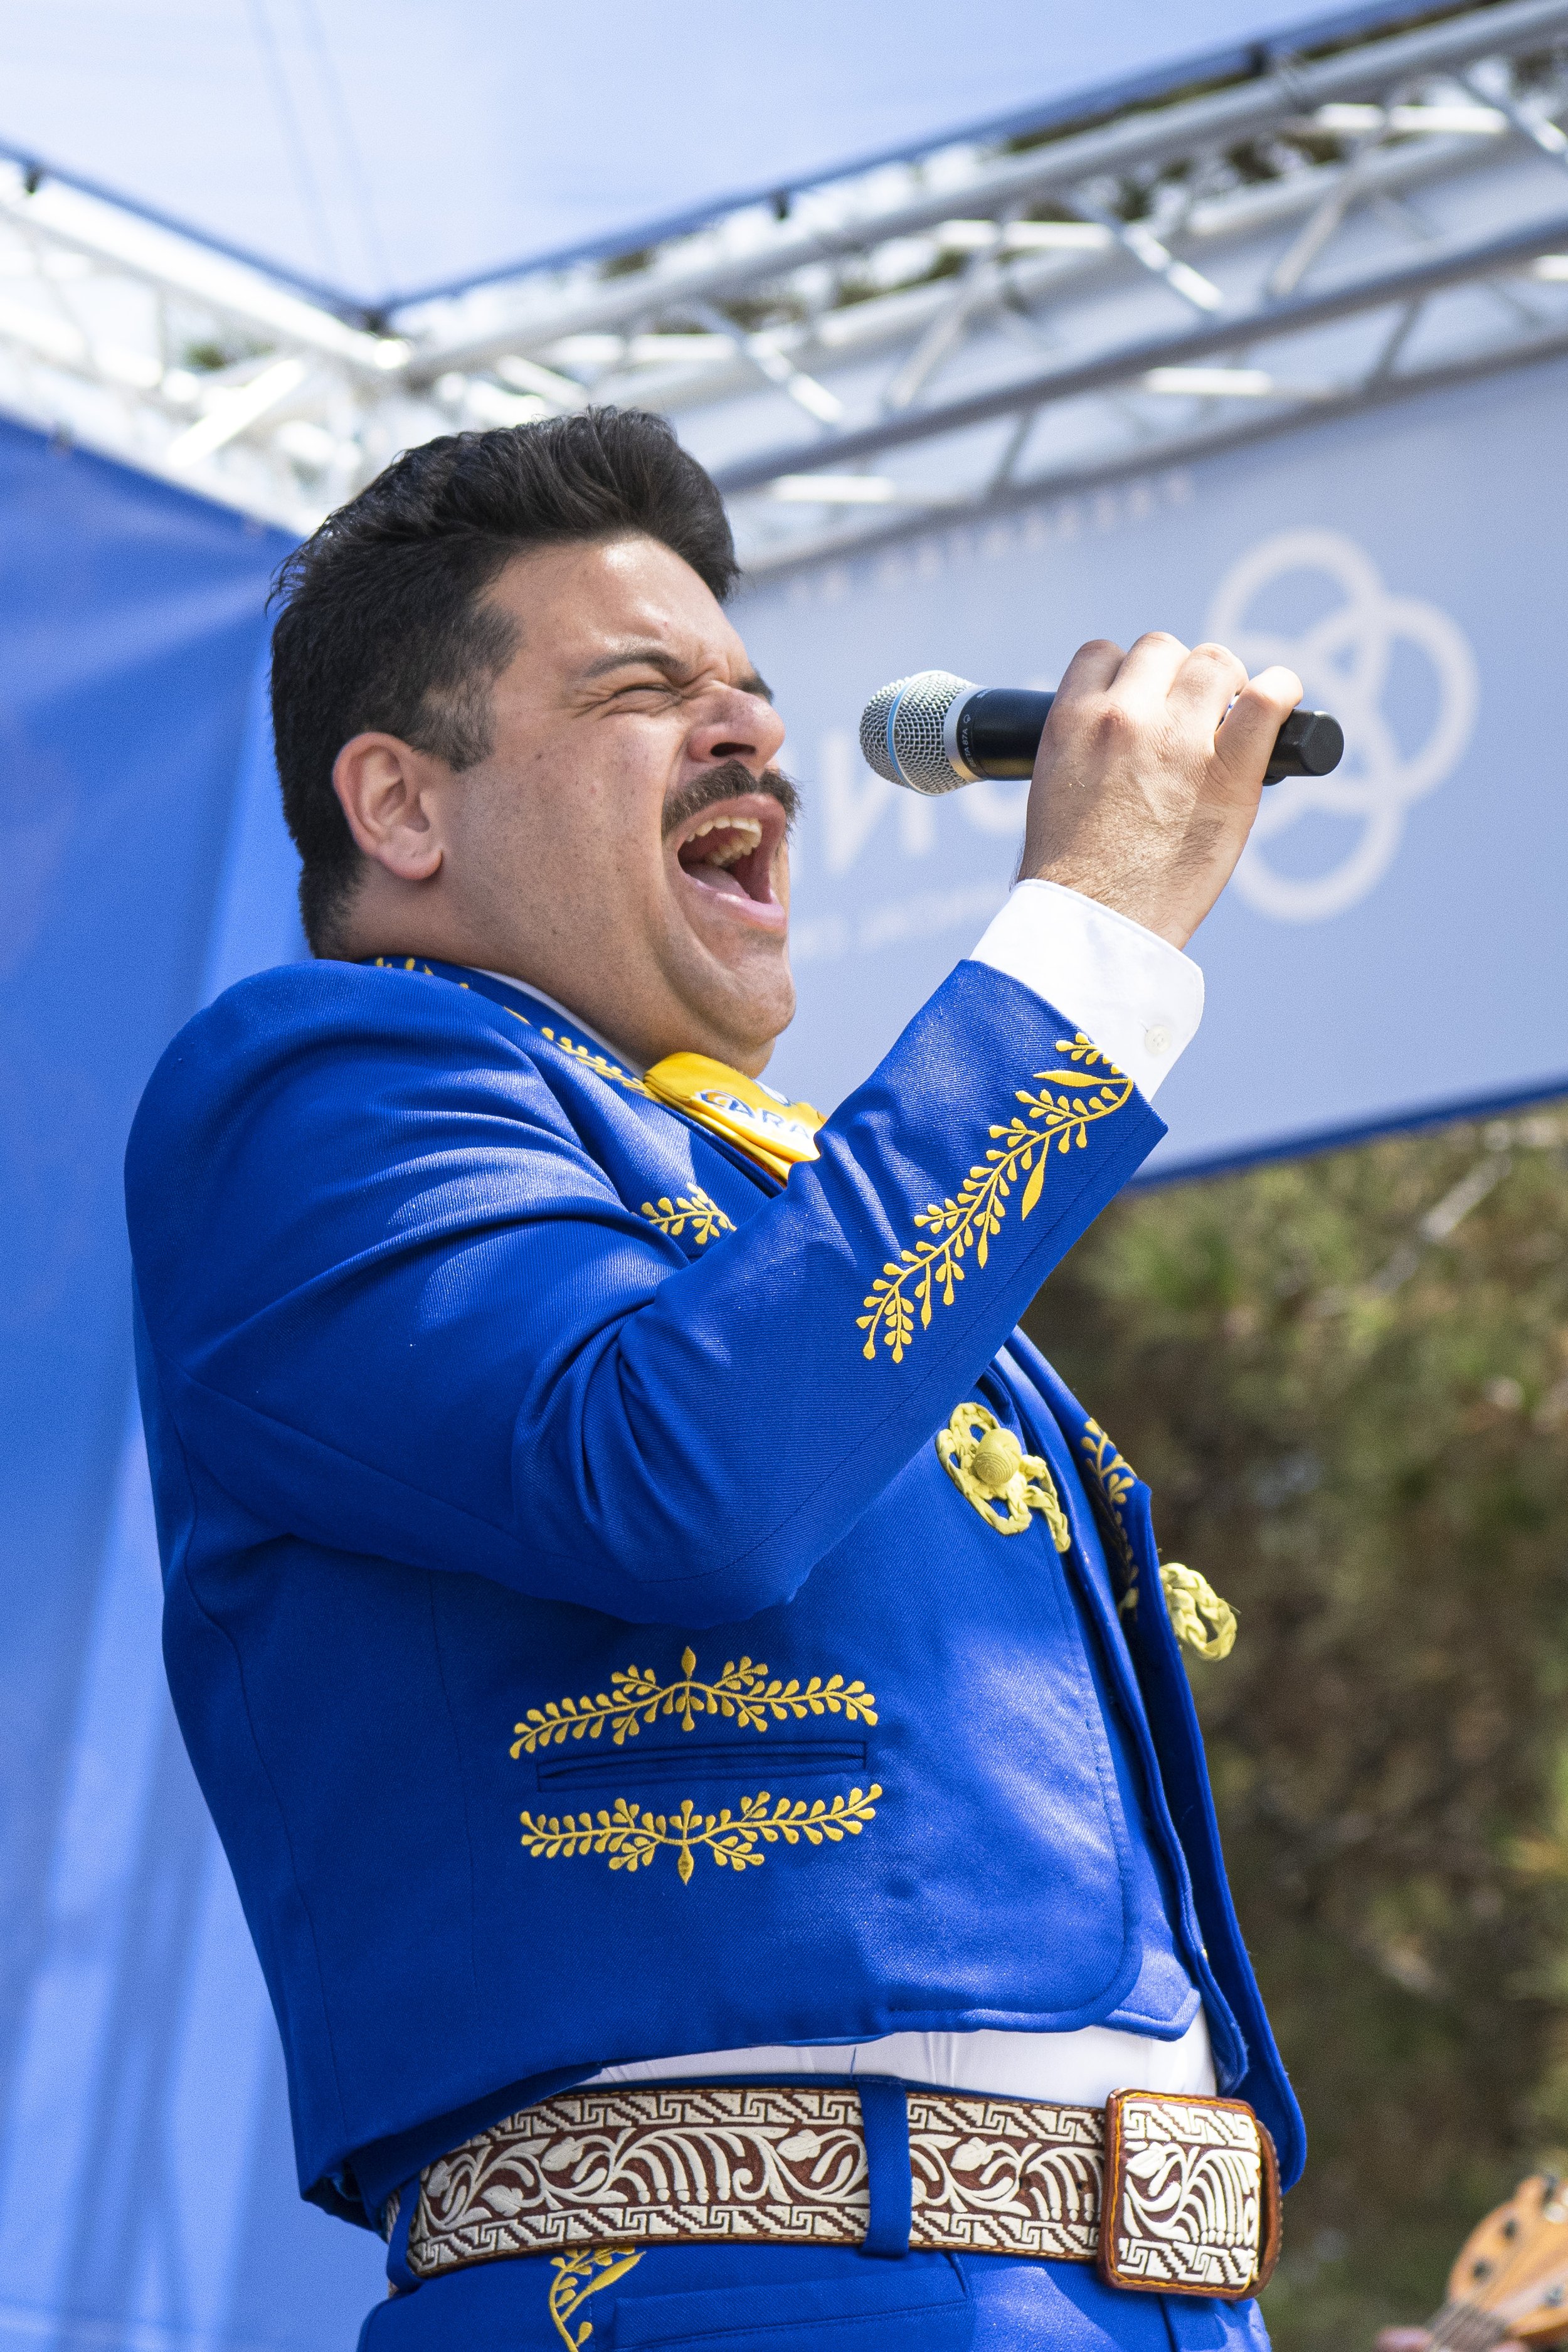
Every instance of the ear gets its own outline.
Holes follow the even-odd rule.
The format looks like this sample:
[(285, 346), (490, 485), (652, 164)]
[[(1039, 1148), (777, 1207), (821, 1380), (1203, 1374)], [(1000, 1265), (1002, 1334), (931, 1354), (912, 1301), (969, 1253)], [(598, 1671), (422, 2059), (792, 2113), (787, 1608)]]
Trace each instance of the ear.
[(333, 765), (332, 784), (358, 848), (401, 881), (418, 883), (431, 878), (442, 866), (443, 845), (439, 818), (442, 783), (450, 778), (444, 762), (387, 733), (367, 732), (351, 739), (339, 752)]

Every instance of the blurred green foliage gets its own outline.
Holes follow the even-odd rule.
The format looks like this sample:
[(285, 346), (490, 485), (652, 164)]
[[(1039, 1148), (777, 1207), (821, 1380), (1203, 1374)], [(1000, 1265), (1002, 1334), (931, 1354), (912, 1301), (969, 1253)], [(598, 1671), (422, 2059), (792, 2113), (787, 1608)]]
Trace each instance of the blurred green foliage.
[(1152, 1487), (1163, 1555), (1198, 1567), (1239, 1612), (1241, 1634), (1228, 1662), (1192, 1665), (1239, 1913), (1309, 2124), (1309, 2171), (1286, 2206), (1286, 2253), (1265, 2305), (1279, 2352), (1366, 2352), (1378, 2326), (1428, 2316), (1463, 2237), (1542, 2155), (1568, 2147), (1568, 1116), (1552, 1112), (1462, 1127), (1121, 1199), (1043, 1291), (1028, 1320), (1033, 1334)]

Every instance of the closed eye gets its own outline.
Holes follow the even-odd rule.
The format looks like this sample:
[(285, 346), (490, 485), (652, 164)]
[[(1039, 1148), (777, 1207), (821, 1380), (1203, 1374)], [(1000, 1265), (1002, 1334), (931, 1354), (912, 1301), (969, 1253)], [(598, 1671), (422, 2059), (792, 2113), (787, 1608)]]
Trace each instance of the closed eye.
[[(582, 675), (585, 685), (614, 677), (617, 669), (623, 673), (620, 683), (609, 688), (603, 699), (610, 703), (631, 694), (645, 693), (682, 696), (699, 689), (709, 680), (710, 672), (686, 672), (673, 656), (659, 652), (645, 654), (642, 648), (628, 647), (590, 666)], [(737, 691), (771, 702), (773, 695), (765, 681), (753, 670), (731, 682)], [(635, 672), (635, 663), (639, 659), (646, 661), (643, 672)]]
[(661, 677), (648, 677), (630, 680), (612, 689), (605, 698), (607, 703), (620, 702), (636, 696), (653, 697), (664, 701), (679, 698), (690, 688)]

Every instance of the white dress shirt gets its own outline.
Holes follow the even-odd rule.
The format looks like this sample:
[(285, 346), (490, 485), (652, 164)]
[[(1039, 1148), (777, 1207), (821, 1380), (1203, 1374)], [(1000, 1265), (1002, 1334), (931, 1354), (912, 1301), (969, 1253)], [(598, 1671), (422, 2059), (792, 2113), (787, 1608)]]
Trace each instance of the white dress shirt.
[(1058, 884), (1041, 879), (1018, 882), (973, 951), (973, 959), (1005, 971), (1068, 1015), (1150, 1099), (1196, 1032), (1205, 1004), (1203, 971), (1184, 953), (1131, 919)]

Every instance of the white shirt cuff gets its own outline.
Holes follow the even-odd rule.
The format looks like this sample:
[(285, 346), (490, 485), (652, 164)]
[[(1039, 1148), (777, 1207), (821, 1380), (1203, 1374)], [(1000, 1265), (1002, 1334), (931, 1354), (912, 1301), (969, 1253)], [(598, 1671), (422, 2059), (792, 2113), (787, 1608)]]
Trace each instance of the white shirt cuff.
[(973, 958), (1001, 971), (1050, 1003), (1107, 1055), (1149, 1100), (1195, 1034), (1204, 1010), (1204, 980), (1201, 969), (1178, 949), (1131, 919), (1054, 881), (1034, 879), (1018, 882), (973, 951)]

